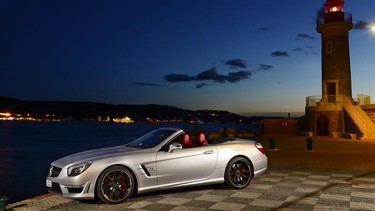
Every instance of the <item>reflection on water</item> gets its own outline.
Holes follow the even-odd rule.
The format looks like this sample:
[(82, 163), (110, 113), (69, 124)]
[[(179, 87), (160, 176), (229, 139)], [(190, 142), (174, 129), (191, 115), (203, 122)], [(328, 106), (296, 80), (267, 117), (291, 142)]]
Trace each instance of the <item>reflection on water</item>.
[(9, 181), (11, 177), (9, 169), (10, 169), (13, 161), (11, 154), (11, 149), (9, 145), (10, 140), (10, 132), (11, 128), (7, 126), (12, 126), (10, 125), (2, 125), (0, 129), (0, 135), (1, 133), (0, 140), (0, 181), (3, 181), (0, 190), (0, 196), (4, 193), (6, 193), (6, 188), (7, 181)]

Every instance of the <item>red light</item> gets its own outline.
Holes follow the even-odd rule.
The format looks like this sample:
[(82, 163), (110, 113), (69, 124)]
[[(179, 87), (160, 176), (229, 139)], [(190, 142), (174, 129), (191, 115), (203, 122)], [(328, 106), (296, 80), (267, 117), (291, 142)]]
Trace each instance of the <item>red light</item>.
[(287, 128), (288, 126), (288, 121), (281, 121), (280, 126), (283, 128)]
[(336, 12), (344, 12), (344, 1), (342, 0), (326, 0), (328, 1), (323, 4), (323, 5), (325, 8), (325, 13)]
[(265, 150), (264, 149), (260, 143), (257, 142), (254, 144), (257, 149), (263, 154), (265, 154)]

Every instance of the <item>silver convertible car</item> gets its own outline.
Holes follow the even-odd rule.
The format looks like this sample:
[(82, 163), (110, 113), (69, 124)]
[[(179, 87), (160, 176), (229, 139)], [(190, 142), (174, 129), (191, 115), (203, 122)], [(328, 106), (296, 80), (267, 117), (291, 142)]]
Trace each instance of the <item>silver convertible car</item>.
[(133, 194), (174, 188), (210, 184), (224, 184), (229, 188), (240, 189), (246, 187), (250, 182), (252, 178), (267, 171), (268, 159), (261, 144), (254, 141), (244, 139), (228, 138), (207, 142), (203, 133), (190, 135), (181, 129), (167, 128), (162, 128), (153, 131), (125, 145), (87, 151), (71, 155), (52, 162), (46, 181), (46, 185), (50, 192), (57, 192), (68, 198), (79, 199), (91, 199), (98, 198), (105, 203), (114, 204), (123, 202)]

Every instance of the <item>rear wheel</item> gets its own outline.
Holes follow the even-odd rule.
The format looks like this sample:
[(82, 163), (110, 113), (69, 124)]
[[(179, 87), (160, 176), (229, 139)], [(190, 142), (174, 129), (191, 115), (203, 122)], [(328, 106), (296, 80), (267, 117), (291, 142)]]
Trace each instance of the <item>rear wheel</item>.
[(246, 187), (250, 182), (253, 176), (253, 171), (252, 166), (248, 160), (242, 157), (234, 157), (229, 163), (226, 169), (225, 174), (225, 185), (230, 188), (239, 189)]
[(130, 171), (124, 167), (120, 166), (113, 166), (103, 171), (99, 178), (96, 187), (96, 193), (100, 200), (106, 203), (111, 204), (116, 204), (121, 203), (131, 196), (134, 191), (135, 187), (134, 177)]

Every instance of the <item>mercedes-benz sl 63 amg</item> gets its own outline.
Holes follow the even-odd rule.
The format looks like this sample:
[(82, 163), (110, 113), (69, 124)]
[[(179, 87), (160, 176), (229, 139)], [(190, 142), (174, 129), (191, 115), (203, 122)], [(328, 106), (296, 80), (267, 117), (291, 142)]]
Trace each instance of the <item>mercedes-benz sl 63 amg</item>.
[(166, 189), (211, 184), (224, 184), (229, 188), (240, 189), (245, 187), (250, 183), (251, 179), (267, 171), (268, 159), (261, 144), (247, 139), (223, 138), (219, 140), (207, 141), (203, 133), (194, 134), (186, 133), (182, 129), (166, 128), (159, 128), (127, 144), (113, 147), (92, 150), (78, 153), (64, 157), (51, 163), (46, 181), (46, 185), (50, 192), (57, 192), (68, 198), (77, 199), (92, 199), (97, 198), (106, 203), (114, 204), (123, 202), (133, 194)]

